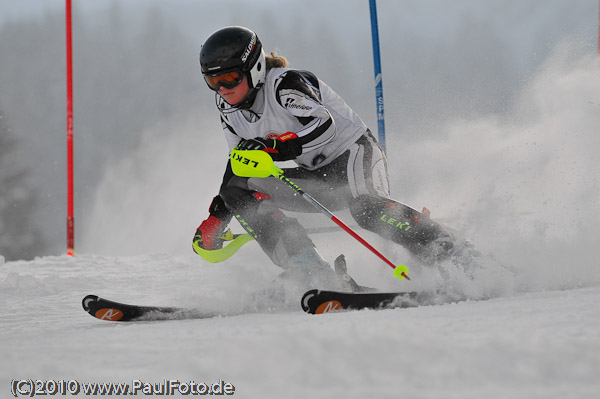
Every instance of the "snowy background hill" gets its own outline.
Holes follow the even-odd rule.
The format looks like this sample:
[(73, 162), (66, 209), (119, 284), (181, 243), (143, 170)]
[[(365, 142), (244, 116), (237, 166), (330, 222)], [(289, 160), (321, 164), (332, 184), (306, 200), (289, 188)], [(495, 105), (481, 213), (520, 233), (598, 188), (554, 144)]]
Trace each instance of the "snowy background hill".
[[(361, 1), (306, 2), (284, 11), (267, 1), (247, 5), (222, 0), (223, 17), (217, 18), (198, 2), (177, 0), (164, 10), (160, 2), (77, 2), (75, 20), (76, 235), (76, 258), (63, 256), (65, 239), (64, 62), (63, 2), (45, 2), (44, 12), (8, 12), (14, 3), (1, 0), (0, 53), (4, 54), (0, 71), (0, 280), (0, 388), (8, 398), (11, 379), (76, 379), (82, 382), (160, 382), (166, 378), (209, 383), (222, 379), (236, 386), (235, 398), (598, 398), (600, 394), (600, 263), (597, 248), (600, 232), (600, 72), (597, 55), (597, 1), (506, 2), (457, 1), (450, 10), (444, 1), (378, 1), (392, 196), (418, 209), (427, 205), (434, 217), (458, 230), (506, 268), (490, 266), (471, 281), (455, 269), (443, 284), (436, 272), (415, 265), (403, 250), (368, 233), (360, 232), (393, 261), (408, 263), (413, 282), (392, 280), (389, 268), (343, 233), (314, 235), (319, 250), (330, 260), (344, 252), (350, 272), (360, 283), (384, 290), (446, 288), (466, 293), (472, 301), (406, 310), (366, 311), (320, 316), (307, 316), (297, 307), (267, 302), (258, 293), (269, 286), (279, 272), (252, 242), (224, 264), (209, 265), (191, 252), (191, 238), (219, 184), (226, 151), (213, 102), (198, 73), (197, 54), (202, 39), (222, 25), (241, 24), (256, 28), (265, 46), (289, 57), (295, 67), (311, 69), (337, 89), (370, 125), (375, 128), (368, 5)], [(137, 304), (187, 306), (239, 315), (221, 318), (122, 325), (98, 321), (83, 312), (80, 301), (88, 293)], [(307, 224), (328, 225), (325, 219), (302, 217)]]

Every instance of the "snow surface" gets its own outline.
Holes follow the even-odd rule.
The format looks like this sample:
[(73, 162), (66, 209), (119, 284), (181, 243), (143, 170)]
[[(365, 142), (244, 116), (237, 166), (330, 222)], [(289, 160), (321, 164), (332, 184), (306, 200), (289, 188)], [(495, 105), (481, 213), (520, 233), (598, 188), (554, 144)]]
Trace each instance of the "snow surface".
[(521, 292), (484, 301), (471, 301), (411, 309), (360, 311), (316, 316), (305, 314), (298, 307), (207, 319), (119, 324), (96, 320), (83, 311), (80, 300), (90, 292), (115, 300), (137, 304), (188, 306), (229, 311), (247, 306), (260, 279), (270, 278), (271, 268), (240, 267), (232, 274), (231, 265), (207, 265), (198, 258), (163, 255), (116, 257), (83, 255), (73, 258), (66, 256), (40, 258), (29, 262), (10, 262), (0, 266), (0, 358), (0, 387), (7, 398), (12, 378), (51, 379), (75, 379), (81, 382), (162, 382), (165, 378), (211, 382), (222, 379), (236, 386), (234, 397), (254, 398), (597, 398), (600, 391), (600, 280), (582, 288)]

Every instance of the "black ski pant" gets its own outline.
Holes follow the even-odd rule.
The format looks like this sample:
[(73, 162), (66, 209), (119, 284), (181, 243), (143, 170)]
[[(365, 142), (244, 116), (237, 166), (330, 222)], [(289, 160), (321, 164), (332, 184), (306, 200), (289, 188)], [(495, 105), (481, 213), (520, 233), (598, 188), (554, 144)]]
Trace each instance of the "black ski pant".
[[(374, 232), (403, 246), (418, 256), (430, 242), (446, 234), (444, 229), (425, 214), (390, 198), (386, 157), (376, 141), (370, 134), (361, 138), (346, 152), (329, 164), (316, 170), (297, 168), (284, 169), (284, 175), (332, 211), (348, 209), (355, 220), (362, 228)], [(234, 214), (244, 229), (254, 236), (263, 249), (275, 264), (283, 267), (286, 259), (305, 247), (314, 245), (297, 219), (286, 216), (281, 210), (313, 213), (318, 211), (277, 178), (245, 178), (232, 175), (221, 187), (220, 194), (226, 205)]]

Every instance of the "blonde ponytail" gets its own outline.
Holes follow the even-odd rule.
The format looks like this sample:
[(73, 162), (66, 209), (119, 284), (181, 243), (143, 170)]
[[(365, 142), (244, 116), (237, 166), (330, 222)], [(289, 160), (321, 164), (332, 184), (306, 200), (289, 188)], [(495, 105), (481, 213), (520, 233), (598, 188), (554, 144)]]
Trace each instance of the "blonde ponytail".
[(285, 68), (289, 65), (288, 61), (285, 57), (277, 55), (276, 53), (272, 52), (271, 53), (271, 54), (266, 56), (266, 64), (267, 70), (274, 68)]

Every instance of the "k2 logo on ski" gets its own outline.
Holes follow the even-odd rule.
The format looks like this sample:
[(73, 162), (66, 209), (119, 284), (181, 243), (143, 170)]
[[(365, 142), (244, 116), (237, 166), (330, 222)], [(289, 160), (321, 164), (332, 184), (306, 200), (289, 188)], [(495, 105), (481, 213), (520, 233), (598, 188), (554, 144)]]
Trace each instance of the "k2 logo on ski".
[(332, 300), (328, 300), (330, 301), (325, 302), (318, 307), (315, 312), (316, 314), (320, 314), (339, 311), (342, 309), (341, 303), (338, 301)]
[(96, 312), (95, 317), (96, 317), (102, 320), (116, 321), (122, 318), (123, 314), (120, 310), (116, 309), (108, 308), (104, 308), (106, 309), (101, 309)]

